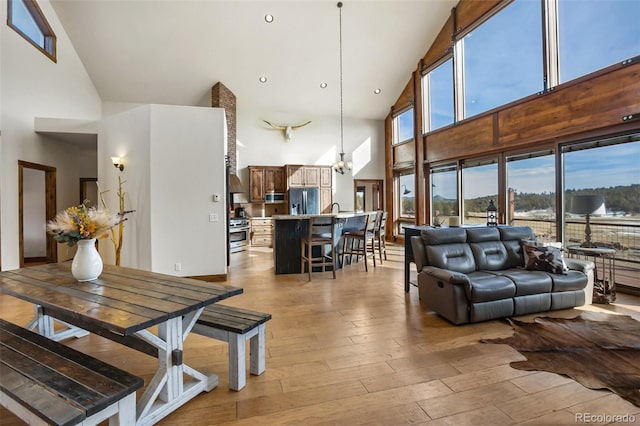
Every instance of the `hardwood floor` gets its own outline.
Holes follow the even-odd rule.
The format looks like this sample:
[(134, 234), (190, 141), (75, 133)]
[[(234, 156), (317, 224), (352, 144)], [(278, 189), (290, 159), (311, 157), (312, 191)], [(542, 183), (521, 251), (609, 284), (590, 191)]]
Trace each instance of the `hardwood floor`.
[[(210, 392), (201, 394), (158, 424), (163, 426), (229, 424), (264, 425), (288, 424), (349, 425), (548, 425), (577, 424), (576, 415), (583, 413), (594, 415), (634, 415), (640, 424), (640, 409), (609, 392), (590, 390), (565, 377), (545, 372), (529, 372), (512, 369), (508, 362), (524, 358), (509, 346), (478, 343), (481, 338), (505, 337), (511, 335), (511, 328), (500, 320), (456, 327), (420, 307), (416, 287), (405, 295), (403, 283), (403, 256), (401, 245), (387, 245), (388, 261), (366, 273), (362, 262), (337, 272), (337, 280), (332, 280), (330, 272), (314, 274), (311, 282), (303, 275), (274, 276), (271, 251), (262, 249), (232, 254), (228, 284), (244, 287), (244, 293), (223, 303), (270, 313), (274, 316), (267, 324), (267, 347), (266, 372), (260, 376), (247, 375), (247, 386), (240, 392), (228, 391), (227, 344), (191, 334), (185, 343), (185, 363), (197, 368), (217, 372), (220, 378), (220, 385)], [(148, 384), (155, 368), (154, 359), (96, 335), (64, 342), (143, 378)], [(545, 315), (572, 317), (582, 309), (631, 315), (640, 321), (640, 298), (619, 293), (617, 303), (549, 313)], [(0, 305), (2, 317), (24, 325), (32, 315), (31, 305), (1, 294)], [(0, 412), (0, 425), (23, 424), (3, 408)]]

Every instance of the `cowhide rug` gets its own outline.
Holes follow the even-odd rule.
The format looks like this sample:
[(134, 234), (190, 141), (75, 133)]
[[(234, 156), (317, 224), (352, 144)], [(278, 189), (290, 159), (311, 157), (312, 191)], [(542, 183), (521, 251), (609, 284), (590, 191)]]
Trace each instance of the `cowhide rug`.
[(586, 387), (593, 389), (608, 389), (637, 406), (640, 406), (640, 323), (629, 316), (591, 313), (586, 312), (572, 319), (541, 317), (535, 318), (533, 323), (525, 322), (512, 319), (507, 320), (515, 330), (514, 336), (508, 338), (482, 339), (484, 343), (508, 344), (528, 359), (510, 363), (513, 368), (527, 371), (541, 370), (566, 375)]

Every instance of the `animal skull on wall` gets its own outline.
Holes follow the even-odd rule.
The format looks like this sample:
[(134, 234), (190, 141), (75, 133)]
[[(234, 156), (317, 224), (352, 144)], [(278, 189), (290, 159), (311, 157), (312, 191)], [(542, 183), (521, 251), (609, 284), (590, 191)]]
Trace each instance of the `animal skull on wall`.
[(278, 130), (282, 130), (284, 131), (284, 135), (286, 142), (290, 142), (292, 137), (292, 130), (297, 129), (307, 125), (307, 124), (311, 123), (311, 121), (298, 125), (291, 126), (291, 125), (284, 126), (282, 125), (275, 125), (271, 123), (266, 120), (262, 120), (266, 123), (273, 128)]

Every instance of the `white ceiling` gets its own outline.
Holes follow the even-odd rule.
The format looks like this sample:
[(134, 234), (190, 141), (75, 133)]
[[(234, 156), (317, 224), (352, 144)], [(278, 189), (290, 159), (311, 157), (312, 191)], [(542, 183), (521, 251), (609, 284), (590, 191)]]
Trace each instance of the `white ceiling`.
[[(236, 95), (239, 110), (254, 110), (267, 117), (280, 113), (304, 116), (340, 115), (339, 78), (339, 9), (333, 0), (51, 0), (52, 4), (94, 83), (103, 101), (210, 106), (210, 88), (220, 81)], [(383, 120), (406, 85), (420, 58), (424, 55), (446, 20), (457, 0), (346, 0), (342, 8), (344, 116)], [(276, 18), (268, 25), (263, 18), (268, 13)], [(262, 74), (269, 79), (265, 85), (257, 80)], [(378, 96), (372, 92), (377, 87), (383, 91)], [(329, 88), (321, 89), (320, 82), (326, 82)]]

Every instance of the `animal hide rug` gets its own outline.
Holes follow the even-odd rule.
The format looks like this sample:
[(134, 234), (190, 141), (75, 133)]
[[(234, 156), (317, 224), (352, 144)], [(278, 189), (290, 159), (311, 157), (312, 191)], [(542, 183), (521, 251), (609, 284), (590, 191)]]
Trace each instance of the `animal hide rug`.
[(515, 332), (511, 338), (483, 339), (484, 343), (508, 344), (528, 359), (510, 363), (513, 368), (527, 371), (540, 370), (566, 375), (586, 387), (593, 389), (608, 389), (637, 406), (640, 406), (640, 323), (629, 316), (589, 313), (584, 312), (580, 316), (570, 319), (543, 317), (536, 318), (532, 323), (508, 319)]

